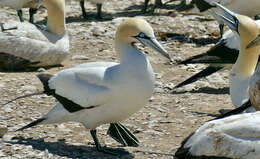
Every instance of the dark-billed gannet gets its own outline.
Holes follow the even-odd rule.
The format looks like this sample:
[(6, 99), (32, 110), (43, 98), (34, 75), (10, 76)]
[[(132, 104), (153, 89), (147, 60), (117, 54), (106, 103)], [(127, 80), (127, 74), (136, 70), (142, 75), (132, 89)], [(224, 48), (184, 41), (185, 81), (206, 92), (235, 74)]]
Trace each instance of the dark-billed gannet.
[(110, 62), (95, 62), (82, 64), (75, 67), (58, 72), (54, 75), (43, 74), (37, 75), (43, 84), (45, 94), (54, 96), (59, 102), (46, 115), (18, 130), (22, 130), (40, 124), (47, 124), (73, 121), (82, 123), (90, 132), (95, 142), (98, 151), (113, 153), (101, 146), (96, 135), (96, 129), (99, 125), (111, 123), (110, 127), (108, 131), (112, 137), (125, 146), (137, 146), (138, 144), (131, 133), (121, 126), (115, 126), (121, 121), (127, 118), (142, 108), (151, 96), (154, 88), (155, 80), (154, 73), (149, 61), (145, 56), (133, 43), (139, 42), (152, 48), (170, 60), (170, 57), (156, 39), (152, 27), (145, 20), (138, 18), (129, 18), (121, 23), (117, 30), (115, 38), (115, 47), (120, 59), (120, 63)]
[(69, 38), (67, 33), (65, 29), (65, 4), (64, 0), (43, 0), (43, 2), (46, 7), (48, 12), (48, 16), (47, 27), (43, 29), (38, 28), (34, 25), (30, 23), (26, 22), (22, 23), (14, 21), (9, 21), (5, 23), (1, 23), (0, 28), (0, 69), (22, 69), (28, 67), (38, 67), (59, 65), (67, 56), (69, 52)]
[(42, 0), (0, 0), (0, 7), (9, 7), (14, 9), (17, 10), (17, 13), (21, 22), (25, 22), (24, 21), (22, 13), (22, 8), (30, 8), (29, 11), (30, 19), (29, 17), (29, 22), (33, 23), (34, 21), (34, 15), (37, 11), (38, 8), (42, 6)]

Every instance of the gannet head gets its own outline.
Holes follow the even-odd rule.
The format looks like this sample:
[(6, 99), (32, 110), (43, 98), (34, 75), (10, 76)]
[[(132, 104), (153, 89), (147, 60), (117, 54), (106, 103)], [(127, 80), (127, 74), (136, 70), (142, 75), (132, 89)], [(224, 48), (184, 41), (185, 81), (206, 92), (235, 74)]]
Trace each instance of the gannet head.
[(139, 18), (129, 18), (125, 20), (119, 25), (119, 26), (116, 33), (116, 42), (132, 45), (134, 43), (139, 42), (146, 46), (148, 46), (150, 47), (161, 54), (165, 57), (169, 59), (171, 62), (171, 59), (167, 52), (166, 51), (155, 38), (154, 32), (152, 28), (148, 22), (143, 19)]
[[(237, 14), (229, 10), (221, 5), (217, 3), (215, 3), (216, 6), (223, 11), (223, 15), (218, 13), (215, 13), (222, 21), (228, 25), (231, 30), (239, 34), (241, 41), (242, 46), (241, 44), (242, 49), (245, 49), (249, 47), (247, 47), (259, 34), (259, 28), (257, 24), (254, 20), (249, 17)], [(251, 43), (250, 47), (252, 45)]]

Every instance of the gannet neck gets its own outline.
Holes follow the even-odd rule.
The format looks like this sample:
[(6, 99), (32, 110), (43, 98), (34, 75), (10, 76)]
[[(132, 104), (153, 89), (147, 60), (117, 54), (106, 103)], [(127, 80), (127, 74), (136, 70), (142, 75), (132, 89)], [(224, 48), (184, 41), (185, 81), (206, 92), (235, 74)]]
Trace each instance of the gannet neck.
[(65, 4), (64, 0), (43, 0), (45, 6), (46, 6), (48, 14), (48, 20), (47, 22), (48, 30), (53, 33), (56, 34), (60, 35), (65, 33)]
[(255, 69), (257, 64), (259, 54), (258, 52), (259, 48), (257, 47), (252, 48), (248, 49), (246, 49), (246, 45), (245, 47), (243, 43), (240, 43), (241, 46), (240, 49), (239, 55), (237, 60), (233, 67), (232, 72), (233, 73), (237, 74), (237, 75), (245, 77), (249, 77), (253, 75)]

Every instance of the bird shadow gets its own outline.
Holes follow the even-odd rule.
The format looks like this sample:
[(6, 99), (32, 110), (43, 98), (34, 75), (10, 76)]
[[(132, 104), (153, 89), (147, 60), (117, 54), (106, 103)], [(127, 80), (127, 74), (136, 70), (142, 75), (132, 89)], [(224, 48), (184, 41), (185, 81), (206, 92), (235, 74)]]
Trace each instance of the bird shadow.
[(203, 112), (192, 111), (189, 113), (191, 113), (201, 116), (206, 116), (215, 117), (213, 118), (218, 117), (222, 114), (209, 113)]
[(229, 94), (229, 87), (217, 88), (205, 87), (201, 87), (203, 88), (199, 88), (198, 90), (185, 91), (186, 90), (182, 91), (178, 91), (174, 90), (170, 93), (173, 94), (178, 94), (193, 93), (198, 93), (213, 94)]
[(3, 73), (18, 73), (33, 72), (39, 72), (40, 74), (39, 69), (42, 68), (45, 70), (47, 70), (58, 67), (65, 67), (61, 64), (57, 64), (59, 65), (48, 66), (42, 67), (30, 67), (22, 69), (23, 68), (19, 69), (0, 69), (0, 72)]
[(78, 145), (72, 145), (65, 143), (65, 140), (59, 140), (56, 142), (46, 142), (45, 143), (44, 138), (37, 139), (20, 137), (16, 137), (11, 140), (13, 141), (3, 141), (6, 143), (14, 145), (28, 145), (32, 146), (33, 149), (37, 150), (44, 151), (48, 150), (48, 152), (54, 155), (57, 155), (61, 157), (76, 158), (82, 159), (85, 158), (120, 158), (124, 157), (129, 159), (134, 158), (134, 155), (122, 148), (106, 148), (118, 154), (118, 156), (115, 156), (103, 153), (97, 151), (95, 147), (84, 146)]
[(189, 43), (196, 44), (196, 46), (204, 46), (210, 44), (215, 44), (221, 39), (218, 37), (214, 38), (216, 37), (199, 38), (191, 38), (187, 37), (183, 34), (167, 32), (160, 32), (158, 33), (161, 40), (161, 41), (165, 41), (165, 43), (170, 43), (174, 41), (178, 41), (182, 43)]

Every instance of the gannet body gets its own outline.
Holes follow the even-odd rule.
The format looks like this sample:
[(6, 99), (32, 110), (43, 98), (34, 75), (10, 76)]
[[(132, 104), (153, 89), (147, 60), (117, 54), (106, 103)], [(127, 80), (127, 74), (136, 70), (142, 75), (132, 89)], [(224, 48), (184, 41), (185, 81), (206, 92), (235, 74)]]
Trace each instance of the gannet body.
[(28, 67), (35, 67), (50, 66), (59, 65), (67, 56), (69, 52), (69, 38), (67, 33), (65, 30), (65, 24), (64, 1), (62, 0), (56, 3), (49, 2), (46, 0), (44, 2), (46, 7), (48, 11), (48, 23), (46, 29), (39, 29), (34, 25), (27, 22), (21, 23), (13, 21), (10, 21), (1, 25), (2, 30), (0, 30), (0, 68), (5, 69), (22, 69)]
[[(152, 28), (145, 20), (138, 18), (129, 18), (121, 23), (116, 32), (115, 48), (120, 58), (120, 63), (108, 62), (98, 62), (82, 64), (72, 68), (61, 71), (54, 75), (50, 75), (42, 74), (38, 76), (44, 86), (44, 92), (55, 97), (59, 102), (52, 110), (40, 119), (20, 129), (21, 130), (39, 124), (44, 124), (57, 123), (69, 121), (74, 121), (82, 123), (88, 129), (89, 129), (94, 140), (98, 151), (108, 152), (99, 144), (96, 134), (95, 128), (100, 125), (109, 123), (114, 125), (128, 117), (142, 108), (151, 96), (154, 88), (155, 79), (153, 70), (148, 60), (145, 56), (133, 43), (138, 42), (151, 47), (166, 57), (170, 59), (169, 56), (156, 39)], [(126, 146), (137, 146), (138, 144), (130, 132), (126, 132), (126, 128), (122, 128), (119, 132), (109, 126), (109, 134), (115, 139)]]
[(231, 116), (223, 119), (215, 120), (208, 122), (203, 125), (187, 138), (185, 140), (175, 154), (178, 159), (198, 159), (196, 158), (211, 159), (217, 158), (226, 159), (256, 159), (260, 158), (260, 137), (259, 139), (260, 127), (258, 126), (260, 123), (260, 112), (256, 112), (254, 113), (248, 113), (236, 115)]
[(1, 0), (0, 3), (0, 7), (7, 7), (12, 8), (16, 10), (21, 22), (23, 22), (24, 21), (22, 15), (22, 10), (20, 9), (25, 8), (30, 8), (29, 12), (30, 14), (30, 20), (29, 20), (32, 24), (34, 20), (33, 18), (34, 14), (38, 11), (36, 10), (41, 7), (42, 5), (43, 7), (42, 0)]

